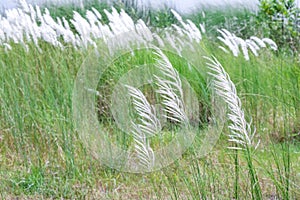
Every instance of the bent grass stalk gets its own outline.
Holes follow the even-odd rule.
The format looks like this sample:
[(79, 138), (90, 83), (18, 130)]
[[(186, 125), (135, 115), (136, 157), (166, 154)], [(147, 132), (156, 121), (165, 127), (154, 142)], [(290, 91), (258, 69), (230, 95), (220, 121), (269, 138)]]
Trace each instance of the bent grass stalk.
[[(254, 152), (252, 148), (256, 149), (259, 142), (255, 147), (253, 141), (255, 133), (255, 129), (253, 132), (251, 129), (251, 123), (247, 122), (244, 116), (244, 112), (234, 84), (231, 80), (229, 76), (221, 65), (216, 58), (206, 58), (210, 62), (206, 63), (211, 71), (209, 74), (214, 78), (213, 82), (216, 92), (226, 103), (228, 107), (228, 117), (230, 121), (230, 125), (228, 127), (232, 133), (229, 136), (229, 141), (234, 143), (237, 146), (233, 147), (228, 147), (236, 150), (243, 150), (245, 158), (247, 162), (248, 170), (251, 182), (251, 191), (253, 199), (262, 199), (262, 194), (261, 189), (253, 161), (252, 155)], [(238, 180), (238, 177), (235, 179)], [(238, 176), (238, 174), (235, 175)]]

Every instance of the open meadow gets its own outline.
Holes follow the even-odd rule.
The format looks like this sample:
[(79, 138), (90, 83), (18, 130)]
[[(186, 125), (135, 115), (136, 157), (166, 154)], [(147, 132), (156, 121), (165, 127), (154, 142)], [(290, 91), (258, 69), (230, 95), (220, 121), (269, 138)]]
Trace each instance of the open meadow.
[(84, 5), (38, 6), (27, 4), (25, 0), (21, 0), (18, 8), (7, 10), (0, 16), (0, 198), (7, 199), (187, 199), (300, 199), (300, 11), (293, 0), (260, 1), (256, 12), (247, 9), (206, 7), (190, 14), (180, 14), (166, 7), (159, 10), (141, 8), (133, 1), (118, 1), (110, 5), (96, 1), (87, 1)]

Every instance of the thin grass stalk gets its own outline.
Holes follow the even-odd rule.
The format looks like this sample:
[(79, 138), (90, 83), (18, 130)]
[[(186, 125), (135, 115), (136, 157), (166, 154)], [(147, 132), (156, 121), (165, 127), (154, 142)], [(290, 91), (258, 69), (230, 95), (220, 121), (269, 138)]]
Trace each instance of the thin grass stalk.
[(276, 149), (274, 145), (276, 144), (272, 143), (272, 154), (275, 164), (278, 174), (279, 180), (278, 182), (275, 177), (277, 176), (273, 173), (272, 176), (274, 177), (273, 180), (274, 184), (275, 184), (278, 191), (281, 191), (282, 194), (284, 194), (284, 183), (282, 173), (282, 169), (281, 171), (279, 156), (277, 154)]
[(285, 196), (284, 194), (285, 199), (290, 199), (289, 192), (290, 194), (290, 172), (291, 168), (290, 155), (290, 147), (289, 142), (285, 142), (283, 145), (283, 160), (285, 176)]
[[(238, 155), (239, 153), (237, 149), (235, 149), (234, 152), (235, 169), (235, 190), (234, 199), (237, 199), (235, 200), (239, 199), (239, 155)], [(236, 146), (237, 148), (237, 145)]]
[(244, 153), (245, 156), (247, 160), (248, 169), (250, 177), (251, 185), (252, 200), (253, 199), (263, 199), (262, 194), (261, 188), (260, 185), (257, 174), (255, 167), (253, 164), (252, 152), (250, 147), (247, 147), (245, 152)]
[[(283, 148), (282, 146), (283, 152), (283, 160), (284, 168), (285, 184), (285, 188), (284, 195), (285, 199), (289, 199), (290, 180), (290, 145), (289, 141), (284, 141)], [(287, 116), (288, 110), (286, 110), (286, 104), (287, 104), (285, 96), (285, 91), (283, 85), (283, 80), (281, 77), (281, 95), (283, 100), (284, 106), (284, 131), (284, 136), (285, 140), (288, 140), (290, 138), (289, 131), (290, 133), (288, 122), (289, 124), (289, 117)], [(283, 59), (280, 60), (281, 64), (280, 69), (281, 70), (281, 74), (283, 74)], [(281, 28), (284, 29), (284, 26)]]

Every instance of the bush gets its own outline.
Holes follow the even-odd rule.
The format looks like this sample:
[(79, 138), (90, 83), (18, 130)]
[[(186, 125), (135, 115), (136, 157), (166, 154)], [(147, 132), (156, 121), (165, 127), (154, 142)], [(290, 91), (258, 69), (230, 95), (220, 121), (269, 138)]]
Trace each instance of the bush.
[(257, 17), (257, 23), (263, 25), (265, 33), (268, 33), (269, 38), (273, 39), (279, 46), (284, 47), (290, 47), (294, 52), (299, 51), (300, 43), (299, 45), (300, 37), (300, 9), (296, 5), (295, 0), (260, 0), (258, 16)]

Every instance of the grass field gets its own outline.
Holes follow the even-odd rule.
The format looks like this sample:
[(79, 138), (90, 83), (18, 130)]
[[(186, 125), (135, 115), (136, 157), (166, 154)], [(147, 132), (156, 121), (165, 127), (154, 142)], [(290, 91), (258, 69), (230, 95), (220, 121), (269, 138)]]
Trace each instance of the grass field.
[[(257, 147), (227, 141), (232, 134), (231, 121), (225, 117), (225, 124), (220, 137), (213, 149), (206, 156), (198, 158), (194, 153), (198, 146), (205, 144), (196, 141), (182, 156), (169, 166), (154, 172), (136, 174), (119, 171), (103, 165), (90, 151), (89, 147), (84, 143), (74, 122), (72, 101), (75, 81), (81, 66), (91, 54), (99, 55), (98, 63), (105, 63), (104, 55), (112, 51), (114, 55), (97, 86), (100, 98), (95, 98), (95, 102), (98, 106), (98, 119), (102, 127), (111, 134), (113, 140), (127, 148), (132, 139), (118, 129), (108, 108), (113, 88), (124, 74), (144, 64), (155, 64), (158, 58), (150, 52), (142, 50), (124, 54), (115, 49), (116, 43), (107, 43), (109, 31), (106, 36), (87, 36), (92, 42), (83, 37), (86, 33), (76, 26), (81, 23), (70, 23), (70, 30), (81, 37), (69, 42), (61, 35), (57, 35), (57, 41), (61, 44), (55, 43), (56, 39), (46, 40), (47, 32), (40, 31), (41, 37), (37, 36), (38, 46), (34, 39), (26, 39), (25, 31), (23, 42), (16, 43), (14, 39), (0, 36), (0, 193), (1, 199), (300, 199), (300, 52), (287, 45), (279, 45), (278, 50), (274, 51), (268, 46), (260, 49), (257, 56), (249, 51), (249, 60), (245, 60), (242, 48), (236, 57), (225, 44), (216, 37), (222, 36), (216, 29), (226, 28), (245, 40), (255, 34), (258, 38), (269, 37), (263, 28), (253, 28), (256, 19), (252, 13), (229, 12), (221, 15), (220, 11), (206, 10), (206, 17), (200, 12), (190, 16), (183, 16), (185, 25), (189, 24), (185, 19), (190, 18), (200, 31), (199, 23), (204, 23), (206, 32), (201, 31), (201, 38), (193, 31), (189, 32), (171, 11), (152, 12), (130, 15), (136, 25), (139, 17), (148, 20), (147, 29), (169, 42), (178, 37), (176, 29), (171, 29), (171, 24), (176, 24), (184, 34), (180, 37), (184, 44), (180, 47), (180, 42), (176, 40), (177, 49), (166, 43), (165, 49), (173, 49), (175, 53), (164, 51), (174, 68), (185, 78), (197, 93), (200, 116), (204, 130), (212, 115), (210, 85), (208, 61), (203, 56), (210, 57), (214, 56), (222, 65), (235, 86), (247, 122), (252, 121), (251, 130), (257, 130), (252, 142), (261, 141)], [(111, 27), (117, 28), (123, 23), (103, 11), (104, 5), (94, 6), (102, 15), (103, 27), (110, 22)], [(75, 19), (71, 11), (76, 8), (72, 8), (49, 9), (52, 18), (66, 16), (67, 20)], [(166, 144), (173, 133), (160, 138), (153, 138), (152, 148)], [(147, 98), (154, 99), (148, 85), (138, 88), (148, 94)], [(118, 42), (124, 41), (126, 35), (113, 38)], [(51, 25), (53, 30), (61, 30), (55, 25)], [(167, 40), (166, 31), (171, 35), (171, 39)], [(225, 47), (229, 53), (224, 52), (219, 46)], [(141, 31), (147, 41), (147, 32)], [(178, 130), (171, 127), (165, 132)], [(228, 149), (233, 146), (243, 150)], [(37, 20), (38, 26), (45, 22)], [(176, 55), (177, 51), (183, 56)]]

